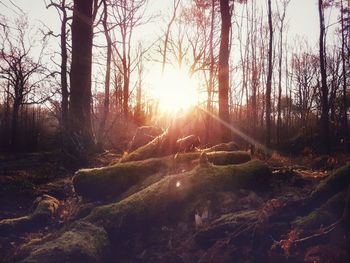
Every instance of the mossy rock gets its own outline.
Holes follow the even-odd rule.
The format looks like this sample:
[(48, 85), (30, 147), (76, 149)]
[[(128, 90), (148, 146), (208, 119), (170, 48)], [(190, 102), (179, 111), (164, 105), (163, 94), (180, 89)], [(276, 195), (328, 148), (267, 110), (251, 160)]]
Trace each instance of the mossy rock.
[[(106, 167), (91, 169), (84, 169), (77, 171), (73, 179), (74, 190), (80, 195), (86, 198), (95, 199), (104, 199), (110, 197), (116, 197), (128, 190), (128, 189), (144, 181), (143, 186), (147, 186), (155, 182), (155, 179), (160, 179), (169, 172), (183, 169), (187, 170), (193, 168), (198, 162), (201, 152), (192, 152), (168, 156), (161, 158), (153, 158), (141, 161), (121, 163)], [(207, 154), (209, 162), (220, 165), (235, 164), (243, 163), (249, 161), (251, 158), (247, 152), (235, 151), (237, 152), (215, 152)], [(151, 175), (153, 179), (147, 180)]]
[(322, 225), (326, 226), (331, 224), (338, 220), (342, 215), (345, 206), (346, 192), (341, 192), (328, 199), (328, 201), (319, 208), (316, 209), (310, 213), (306, 216), (297, 218), (296, 220), (292, 222), (293, 227), (299, 229), (303, 230), (316, 229), (320, 228)]
[(350, 182), (350, 163), (336, 170), (330, 175), (325, 179), (321, 181), (313, 192), (312, 192), (308, 201), (308, 206), (318, 206), (331, 197), (336, 194), (346, 189)]
[(15, 218), (8, 219), (4, 219), (0, 221), (0, 235), (5, 235), (18, 233), (32, 230), (43, 226), (48, 224), (52, 217), (56, 212), (60, 204), (60, 202), (55, 198), (48, 195), (44, 195), (37, 200), (37, 204), (36, 208), (33, 213), (26, 216)]
[(87, 222), (81, 221), (77, 221), (56, 234), (43, 239), (33, 244), (29, 244), (24, 247), (17, 256), (16, 262), (31, 263), (38, 262), (49, 262), (53, 263), (70, 262), (102, 262), (108, 253), (109, 247), (110, 246), (107, 234), (103, 228), (95, 226)]
[(167, 221), (174, 221), (182, 216), (182, 214), (191, 203), (203, 195), (220, 191), (230, 191), (242, 188), (250, 188), (263, 190), (267, 190), (271, 174), (267, 165), (257, 160), (254, 160), (243, 164), (223, 166), (215, 166), (208, 163), (200, 165), (195, 168), (191, 171), (184, 173), (168, 176), (156, 183), (124, 199), (119, 202), (95, 208), (87, 218), (85, 219), (90, 222), (102, 226), (116, 238), (122, 238), (126, 234), (149, 227), (150, 224), (153, 225)]

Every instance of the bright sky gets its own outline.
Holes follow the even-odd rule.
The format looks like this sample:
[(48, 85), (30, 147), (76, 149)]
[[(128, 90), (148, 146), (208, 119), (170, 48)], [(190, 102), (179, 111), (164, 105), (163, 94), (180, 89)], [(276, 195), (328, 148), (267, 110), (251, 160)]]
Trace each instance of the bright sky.
[[(290, 29), (289, 31), (291, 39), (296, 35), (302, 35), (309, 39), (311, 45), (317, 44), (319, 31), (318, 26), (318, 21), (317, 0), (292, 0), (287, 10), (287, 20), (289, 20), (289, 25)], [(44, 0), (11, 0), (17, 5), (21, 7), (29, 16), (30, 20), (42, 20), (47, 26), (58, 29), (59, 28), (59, 24), (56, 11), (53, 9), (46, 9)], [(149, 13), (158, 14), (165, 17), (170, 13), (169, 9), (170, 9), (171, 0), (149, 0)], [(145, 31), (143, 30), (142, 36), (145, 36), (147, 32), (156, 37), (158, 31), (162, 29), (162, 27), (156, 26), (153, 25)], [(0, 3), (1, 14), (5, 15), (9, 15), (9, 13), (4, 5)], [(334, 9), (331, 13), (332, 15), (330, 18), (331, 23), (335, 21), (337, 17), (337, 13)], [(11, 7), (8, 0), (1, 0), (1, 2)]]

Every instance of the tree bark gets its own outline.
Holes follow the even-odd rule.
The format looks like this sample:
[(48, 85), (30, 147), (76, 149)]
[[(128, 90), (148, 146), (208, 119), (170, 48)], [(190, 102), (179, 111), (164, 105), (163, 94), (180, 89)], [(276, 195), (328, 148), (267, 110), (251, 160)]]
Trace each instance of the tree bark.
[(324, 149), (328, 154), (331, 150), (329, 131), (329, 111), (328, 94), (327, 77), (325, 51), (325, 26), (324, 17), (323, 0), (318, 0), (318, 6), (320, 26), (319, 47), (320, 70), (321, 72), (321, 105), (322, 109), (321, 116), (321, 132), (322, 140), (324, 143)]
[(94, 143), (91, 120), (91, 79), (92, 57), (92, 27), (93, 21), (92, 6), (93, 0), (74, 0), (72, 31), (72, 59), (70, 80), (71, 84), (70, 109), (70, 129), (72, 138), (74, 141), (73, 150), (75, 154), (80, 154), (84, 151), (89, 151), (93, 149)]
[[(230, 122), (229, 117), (228, 91), (229, 87), (229, 45), (231, 21), (231, 16), (229, 8), (229, 0), (220, 0), (221, 26), (221, 38), (219, 56), (219, 77), (218, 75), (219, 83), (219, 117), (221, 121), (227, 124)], [(228, 128), (223, 124), (221, 124), (222, 140), (225, 141), (230, 141), (230, 132)]]
[(345, 44), (346, 40), (345, 38), (345, 34), (344, 15), (344, 11), (343, 0), (341, 0), (341, 33), (342, 45), (341, 50), (342, 62), (342, 66), (343, 86), (343, 107), (342, 126), (343, 134), (344, 136), (348, 136), (348, 130), (347, 111), (347, 97), (346, 90), (347, 84), (346, 69), (346, 65)]
[(13, 104), (13, 108), (11, 126), (11, 134), (10, 145), (12, 150), (16, 150), (17, 148), (17, 143), (18, 123), (19, 111), (21, 103), (18, 99), (15, 99)]
[(268, 63), (268, 71), (266, 89), (266, 146), (269, 147), (271, 142), (271, 97), (272, 75), (272, 61), (273, 36), (272, 19), (271, 0), (268, 0), (268, 13), (269, 35), (269, 42)]
[(62, 1), (62, 9), (63, 16), (61, 24), (61, 33), (60, 37), (61, 47), (61, 88), (62, 95), (61, 108), (61, 120), (62, 130), (63, 132), (67, 130), (68, 126), (68, 112), (69, 94), (68, 90), (67, 71), (67, 63), (68, 59), (67, 50), (67, 23), (68, 19), (67, 14), (65, 7), (65, 1), (66, 0)]
[(109, 33), (108, 24), (108, 15), (107, 4), (106, 0), (104, 0), (103, 3), (103, 18), (102, 22), (104, 33), (106, 39), (107, 45), (107, 56), (106, 65), (105, 84), (104, 105), (103, 113), (99, 130), (99, 140), (97, 141), (101, 142), (103, 137), (104, 137), (105, 127), (109, 112), (110, 98), (110, 79), (111, 71), (112, 49), (112, 41), (111, 37)]

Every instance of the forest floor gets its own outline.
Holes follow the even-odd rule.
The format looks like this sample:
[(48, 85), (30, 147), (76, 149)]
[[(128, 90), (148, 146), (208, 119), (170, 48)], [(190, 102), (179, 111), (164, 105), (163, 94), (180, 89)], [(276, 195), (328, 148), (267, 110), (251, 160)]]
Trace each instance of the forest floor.
[[(350, 155), (338, 154), (331, 157), (317, 156), (310, 153), (304, 153), (296, 158), (290, 158), (275, 154), (263, 160), (269, 165), (273, 178), (268, 191), (256, 191), (244, 188), (233, 191), (222, 191), (199, 202), (188, 218), (174, 222), (158, 224), (156, 220), (144, 229), (133, 232), (126, 238), (114, 245), (105, 261), (110, 262), (203, 262), (246, 262), (349, 262), (350, 252), (349, 222), (344, 224), (337, 221), (343, 214), (346, 187), (334, 195), (331, 204), (327, 206), (331, 198), (327, 198), (321, 204), (306, 211), (303, 205), (322, 180), (330, 176), (335, 169), (349, 163)], [(61, 162), (57, 152), (42, 152), (38, 153), (14, 154), (0, 154), (0, 219), (24, 217), (34, 210), (36, 201), (45, 194), (57, 198), (60, 204), (47, 225), (42, 226), (18, 233), (0, 233), (0, 262), (16, 262), (16, 256), (24, 246), (60, 230), (78, 218), (88, 214), (92, 208), (109, 202), (101, 201), (87, 202), (75, 193), (72, 183), (74, 169), (66, 169)], [(92, 157), (88, 167), (105, 167), (122, 156), (109, 151)], [(336, 199), (337, 194), (342, 194), (341, 200)], [(211, 205), (215, 201), (215, 208)]]

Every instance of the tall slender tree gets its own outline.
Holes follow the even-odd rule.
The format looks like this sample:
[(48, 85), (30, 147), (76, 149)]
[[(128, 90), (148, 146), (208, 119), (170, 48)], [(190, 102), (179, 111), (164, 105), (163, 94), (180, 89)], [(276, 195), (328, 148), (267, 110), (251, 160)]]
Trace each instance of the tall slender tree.
[[(225, 123), (229, 123), (229, 102), (228, 98), (229, 84), (229, 56), (230, 52), (229, 45), (230, 38), (231, 18), (229, 3), (229, 0), (220, 0), (221, 27), (221, 38), (219, 54), (219, 60), (218, 67), (219, 75), (218, 73), (219, 87), (219, 118)], [(228, 141), (230, 138), (230, 132), (228, 128), (223, 124), (221, 126), (222, 133), (222, 137), (223, 141)]]
[(69, 7), (70, 2), (65, 0), (53, 1), (55, 0), (50, 0), (49, 5), (48, 3), (47, 8), (51, 7), (55, 7), (60, 17), (61, 23), (60, 34), (58, 35), (60, 39), (61, 59), (60, 67), (61, 89), (62, 96), (61, 105), (61, 129), (64, 134), (68, 129), (68, 110), (69, 98), (68, 75), (68, 47), (67, 42), (69, 27), (69, 22), (72, 18), (69, 13)]
[(93, 149), (94, 145), (94, 138), (92, 130), (91, 115), (91, 102), (92, 98), (91, 93), (91, 81), (92, 59), (93, 29), (93, 0), (74, 0), (72, 31), (72, 56), (70, 80), (71, 88), (69, 106), (70, 131), (73, 147), (69, 149), (78, 157), (84, 157), (80, 155)]
[(269, 36), (269, 40), (268, 61), (268, 70), (266, 88), (266, 141), (266, 146), (269, 147), (271, 142), (271, 95), (272, 77), (273, 63), (272, 65), (273, 47), (273, 34), (272, 15), (271, 0), (268, 0), (268, 14)]
[(342, 42), (341, 47), (342, 67), (343, 93), (343, 107), (342, 112), (343, 110), (342, 117), (342, 123), (343, 135), (347, 136), (348, 132), (348, 122), (347, 117), (348, 119), (347, 110), (347, 96), (346, 92), (347, 88), (346, 64), (346, 51), (345, 53), (346, 38), (345, 33), (346, 33), (344, 13), (345, 11), (343, 3), (343, 0), (341, 0), (341, 11), (340, 9), (341, 17), (341, 38)]
[(319, 43), (319, 56), (320, 62), (321, 84), (321, 108), (322, 106), (321, 115), (321, 132), (322, 140), (324, 144), (324, 149), (326, 152), (330, 152), (331, 148), (329, 132), (329, 108), (328, 97), (327, 74), (326, 66), (325, 43), (325, 30), (324, 11), (323, 0), (318, 0), (319, 24), (320, 28)]

